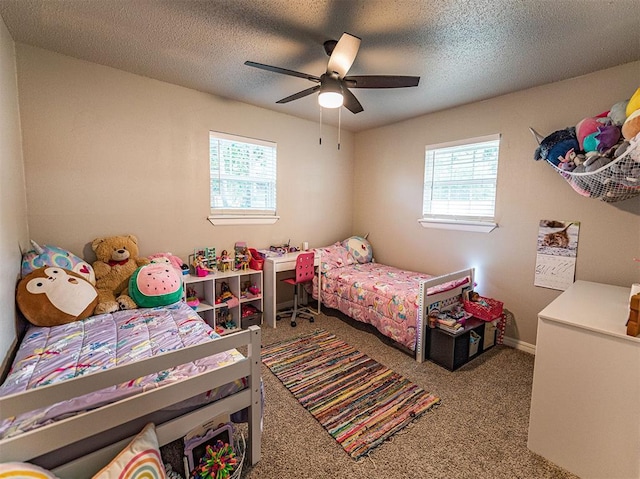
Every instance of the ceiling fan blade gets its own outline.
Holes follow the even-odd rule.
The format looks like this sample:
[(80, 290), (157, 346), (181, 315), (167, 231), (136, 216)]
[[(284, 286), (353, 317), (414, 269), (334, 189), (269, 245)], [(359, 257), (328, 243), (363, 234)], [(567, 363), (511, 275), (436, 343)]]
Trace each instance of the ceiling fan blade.
[(327, 69), (327, 73), (331, 74), (335, 72), (339, 78), (343, 78), (347, 73), (351, 67), (359, 50), (361, 39), (345, 32), (337, 43), (329, 59)]
[(343, 87), (343, 93), (344, 101), (343, 106), (344, 106), (353, 113), (356, 114), (363, 111), (363, 107), (362, 106), (353, 93), (349, 91), (347, 87)]
[(254, 62), (250, 61), (245, 61), (245, 65), (269, 71), (297, 77), (320, 83), (320, 78), (316, 76), (282, 68), (259, 63)]
[(320, 89), (320, 85), (317, 85), (299, 92), (295, 94), (291, 95), (276, 102), (276, 103), (280, 104), (285, 103), (302, 98), (311, 94)]
[(412, 76), (397, 76), (375, 75), (367, 75), (359, 76), (358, 75), (354, 76), (343, 77), (345, 82), (349, 88), (391, 88), (414, 87), (418, 85), (420, 77)]

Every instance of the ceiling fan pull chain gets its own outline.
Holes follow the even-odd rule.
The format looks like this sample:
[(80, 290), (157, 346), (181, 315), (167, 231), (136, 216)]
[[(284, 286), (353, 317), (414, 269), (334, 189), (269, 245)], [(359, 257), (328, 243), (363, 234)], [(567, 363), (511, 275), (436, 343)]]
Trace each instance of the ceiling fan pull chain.
[(319, 143), (321, 146), (322, 142), (322, 107), (319, 107), (320, 111), (320, 115), (319, 130)]
[(337, 144), (338, 150), (340, 150), (340, 144), (341, 136), (340, 138), (341, 128), (341, 108), (338, 109), (339, 113), (338, 132), (338, 146)]

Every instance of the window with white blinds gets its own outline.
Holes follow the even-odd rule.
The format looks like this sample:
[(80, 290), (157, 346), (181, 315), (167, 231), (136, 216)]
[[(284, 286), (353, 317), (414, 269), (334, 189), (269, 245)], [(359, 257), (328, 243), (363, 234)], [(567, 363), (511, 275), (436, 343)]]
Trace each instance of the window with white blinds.
[(276, 215), (276, 144), (271, 142), (210, 131), (210, 203), (212, 215)]
[(500, 135), (493, 135), (485, 137), (470, 139), (459, 142), (426, 146), (423, 205), (423, 219), (428, 220), (493, 222), (495, 215), (496, 189)]

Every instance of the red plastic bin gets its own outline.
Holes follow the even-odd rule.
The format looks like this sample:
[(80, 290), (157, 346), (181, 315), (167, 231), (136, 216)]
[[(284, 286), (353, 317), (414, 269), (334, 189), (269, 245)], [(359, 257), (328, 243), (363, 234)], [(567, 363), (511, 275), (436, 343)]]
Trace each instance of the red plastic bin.
[(249, 267), (254, 270), (263, 270), (264, 260), (255, 248), (249, 248), (249, 250), (251, 257), (249, 261)]
[(464, 309), (475, 317), (487, 321), (492, 321), (499, 318), (503, 312), (503, 302), (491, 298), (481, 297), (480, 296), (479, 301), (474, 302), (466, 300), (464, 302)]

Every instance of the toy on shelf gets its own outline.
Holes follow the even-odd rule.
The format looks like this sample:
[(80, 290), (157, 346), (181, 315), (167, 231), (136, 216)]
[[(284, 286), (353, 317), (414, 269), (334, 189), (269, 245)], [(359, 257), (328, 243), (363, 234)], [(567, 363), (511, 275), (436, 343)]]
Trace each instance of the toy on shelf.
[(232, 257), (228, 254), (227, 250), (222, 250), (221, 255), (217, 258), (218, 262), (218, 267), (219, 271), (223, 272), (232, 270), (234, 267), (234, 261)]
[(241, 316), (244, 318), (260, 313), (260, 311), (254, 306), (250, 304), (246, 304), (242, 306)]
[(195, 290), (191, 287), (187, 287), (186, 290), (186, 304), (192, 308), (192, 309), (196, 310), (200, 303), (200, 301)]
[(193, 266), (195, 275), (201, 277), (206, 276), (211, 272), (217, 272), (217, 266), (215, 248), (211, 247), (207, 247), (205, 248), (201, 248), (194, 250), (194, 254), (192, 256), (191, 265)]
[(235, 242), (235, 266), (236, 270), (241, 270), (245, 271), (249, 269), (249, 263), (251, 256), (248, 248), (245, 242)]
[(230, 288), (226, 282), (222, 282), (220, 288), (220, 295), (216, 297), (215, 304), (220, 304), (225, 303), (227, 307), (232, 307), (236, 306), (239, 302), (238, 298), (231, 292)]
[(252, 248), (248, 248), (249, 252), (251, 256), (249, 262), (249, 267), (254, 270), (263, 270), (264, 262), (264, 258), (256, 249)]
[(251, 283), (250, 281), (246, 281), (243, 285), (241, 293), (241, 298), (252, 298), (260, 296), (261, 291), (255, 283)]
[(234, 320), (231, 312), (228, 307), (224, 306), (219, 311), (217, 316), (216, 325), (221, 328), (223, 328), (222, 331), (216, 330), (219, 334), (223, 334), (227, 330), (232, 330), (237, 328), (236, 322)]

